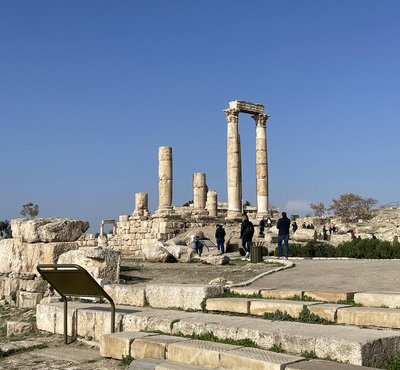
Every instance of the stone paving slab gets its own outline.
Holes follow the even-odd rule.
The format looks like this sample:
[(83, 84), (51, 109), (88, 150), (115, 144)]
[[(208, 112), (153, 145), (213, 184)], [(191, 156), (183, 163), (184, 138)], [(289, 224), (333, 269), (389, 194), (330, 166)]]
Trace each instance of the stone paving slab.
[(238, 349), (221, 352), (220, 357), (220, 368), (230, 370), (254, 369), (261, 370), (279, 370), (292, 363), (303, 360), (304, 358), (281, 353), (277, 353), (269, 351), (253, 348), (247, 348), (243, 347)]
[(129, 370), (155, 370), (157, 365), (165, 361), (166, 360), (154, 359), (145, 359), (141, 360), (133, 360), (129, 366)]
[(229, 312), (246, 314), (250, 314), (250, 299), (246, 298), (209, 298), (206, 302), (206, 308), (208, 311)]
[(380, 307), (384, 306), (390, 308), (400, 308), (400, 292), (366, 292), (362, 293), (356, 293), (354, 297), (355, 303), (370, 307)]
[(338, 310), (337, 315), (337, 323), (342, 324), (364, 326), (375, 326), (382, 327), (400, 329), (400, 309), (383, 308), (367, 307), (350, 307)]
[(2, 356), (6, 356), (15, 352), (15, 351), (22, 350), (32, 349), (42, 345), (45, 343), (42, 340), (38, 339), (37, 340), (33, 339), (31, 340), (26, 340), (14, 341), (6, 343), (0, 343), (0, 351), (2, 355)]
[(196, 340), (189, 340), (184, 342), (173, 343), (168, 346), (167, 359), (173, 361), (181, 363), (199, 366), (207, 368), (218, 368), (220, 361), (220, 353), (222, 352), (240, 348), (239, 346)]
[(176, 362), (169, 361), (165, 361), (155, 366), (154, 370), (204, 370), (204, 367), (199, 367), (191, 365), (178, 363)]
[(332, 303), (336, 303), (340, 301), (346, 301), (354, 299), (354, 296), (355, 292), (332, 291), (331, 291), (304, 291), (303, 295), (314, 299), (318, 301), (328, 302)]
[(155, 359), (165, 359), (166, 357), (167, 349), (170, 344), (190, 340), (187, 338), (179, 337), (175, 336), (161, 335), (154, 336), (141, 338), (134, 340), (131, 346), (131, 353), (133, 358), (138, 359), (152, 358)]
[(270, 300), (266, 299), (252, 299), (250, 302), (250, 314), (255, 315), (262, 315), (265, 313), (274, 313), (278, 310), (282, 312), (287, 312), (291, 317), (298, 318), (303, 309), (306, 307), (318, 304), (319, 302), (295, 301), (274, 299)]
[(288, 365), (284, 370), (361, 370), (366, 369), (373, 370), (378, 368), (367, 367), (363, 366), (356, 366), (356, 365), (340, 363), (331, 361), (317, 360), (312, 360), (308, 361), (304, 361), (293, 364)]

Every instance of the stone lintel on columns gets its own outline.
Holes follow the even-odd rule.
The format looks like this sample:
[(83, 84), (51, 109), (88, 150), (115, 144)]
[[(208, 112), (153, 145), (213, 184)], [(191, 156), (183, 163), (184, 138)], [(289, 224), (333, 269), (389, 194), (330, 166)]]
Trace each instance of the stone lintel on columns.
[(230, 101), (229, 103), (229, 107), (230, 109), (234, 109), (240, 112), (251, 114), (262, 114), (264, 111), (264, 105), (262, 104), (248, 102), (239, 100), (234, 100), (236, 101)]

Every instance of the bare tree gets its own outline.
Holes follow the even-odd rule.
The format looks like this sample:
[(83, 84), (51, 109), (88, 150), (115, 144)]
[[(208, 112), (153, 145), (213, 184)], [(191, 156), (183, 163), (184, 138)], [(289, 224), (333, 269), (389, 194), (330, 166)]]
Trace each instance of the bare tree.
[(321, 202), (317, 204), (310, 203), (310, 208), (313, 210), (316, 217), (321, 217), (325, 214), (326, 210), (325, 204)]
[(31, 201), (30, 203), (24, 204), (22, 207), (22, 211), (19, 213), (23, 216), (28, 216), (28, 217), (33, 219), (34, 218), (39, 214), (39, 207), (37, 204), (33, 204)]
[(354, 221), (360, 218), (369, 218), (371, 215), (371, 210), (372, 206), (376, 204), (377, 200), (370, 198), (364, 198), (356, 194), (350, 193), (340, 195), (339, 199), (332, 199), (332, 204), (330, 209), (334, 211), (335, 215), (340, 217), (346, 221)]

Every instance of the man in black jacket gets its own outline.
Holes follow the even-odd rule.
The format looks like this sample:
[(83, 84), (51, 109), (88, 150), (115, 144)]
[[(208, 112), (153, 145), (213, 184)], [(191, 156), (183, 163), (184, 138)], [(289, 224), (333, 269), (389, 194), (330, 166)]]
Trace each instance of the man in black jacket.
[(244, 215), (242, 224), (241, 225), (241, 231), (240, 236), (242, 240), (242, 247), (245, 253), (245, 258), (249, 257), (250, 253), (251, 244), (254, 233), (254, 228), (253, 224), (249, 220), (247, 215)]
[(223, 255), (224, 253), (224, 241), (226, 233), (222, 225), (218, 224), (217, 227), (215, 234), (217, 245), (218, 250), (220, 250)]
[[(282, 218), (279, 219), (277, 225), (278, 230), (279, 228), (278, 239), (278, 243), (279, 259), (287, 259), (288, 257), (288, 252), (289, 246), (288, 248), (289, 235), (290, 223), (290, 219), (287, 217), (286, 212), (282, 212)], [(284, 241), (285, 247), (285, 257), (283, 257), (282, 248), (282, 241)]]

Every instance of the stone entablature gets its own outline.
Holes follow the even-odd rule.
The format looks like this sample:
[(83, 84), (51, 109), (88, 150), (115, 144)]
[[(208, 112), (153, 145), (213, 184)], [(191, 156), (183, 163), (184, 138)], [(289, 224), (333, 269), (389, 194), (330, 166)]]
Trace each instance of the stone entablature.
[(264, 112), (264, 105), (256, 103), (247, 102), (245, 101), (236, 100), (234, 101), (230, 101), (229, 104), (229, 108), (232, 109), (236, 110), (240, 112), (251, 114), (263, 114)]

